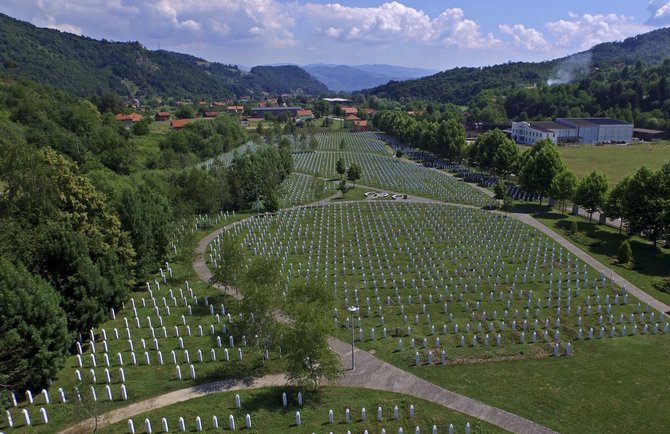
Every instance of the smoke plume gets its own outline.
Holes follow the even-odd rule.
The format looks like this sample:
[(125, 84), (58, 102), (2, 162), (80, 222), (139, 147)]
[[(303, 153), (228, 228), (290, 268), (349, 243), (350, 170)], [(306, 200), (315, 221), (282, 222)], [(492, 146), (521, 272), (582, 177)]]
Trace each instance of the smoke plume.
[(563, 84), (570, 83), (578, 75), (588, 72), (591, 62), (592, 55), (589, 51), (584, 53), (576, 54), (569, 57), (562, 61), (554, 72), (553, 77), (547, 80), (547, 84), (550, 86), (558, 84)]

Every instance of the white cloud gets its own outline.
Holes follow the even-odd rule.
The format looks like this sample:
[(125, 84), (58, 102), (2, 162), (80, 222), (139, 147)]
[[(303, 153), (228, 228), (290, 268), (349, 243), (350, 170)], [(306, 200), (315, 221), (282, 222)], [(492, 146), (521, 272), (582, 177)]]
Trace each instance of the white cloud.
[(648, 26), (635, 22), (633, 18), (628, 16), (612, 13), (608, 14), (585, 14), (581, 16), (574, 14), (569, 15), (570, 20), (561, 20), (547, 23), (546, 27), (555, 38), (555, 43), (558, 47), (583, 50), (603, 42), (619, 40), (651, 30)]
[(349, 42), (356, 41), (371, 43), (391, 43), (401, 41), (409, 41), (415, 43), (437, 45), (443, 44), (466, 48), (481, 47), (499, 42), (491, 35), (482, 35), (477, 24), (473, 21), (465, 19), (463, 11), (458, 8), (447, 9), (437, 17), (433, 19), (421, 10), (406, 6), (398, 2), (394, 1), (375, 7), (357, 7), (347, 6), (337, 3), (324, 4), (306, 3), (300, 11), (317, 32), (331, 38)]
[(648, 4), (648, 9), (651, 14), (647, 22), (648, 24), (653, 25), (661, 26), (670, 24), (670, 1), (666, 0), (651, 0)]
[(240, 40), (253, 40), (257, 46), (278, 47), (295, 44), (295, 38), (289, 29), (295, 25), (293, 15), (294, 3), (281, 3), (276, 0), (142, 0), (2, 0), (8, 2), (3, 9), (14, 9), (22, 11), (29, 15), (28, 20), (37, 25), (62, 29), (92, 36), (126, 41), (138, 39), (144, 42), (160, 41), (163, 45), (192, 44), (211, 41), (224, 37), (231, 41)]
[(524, 48), (528, 50), (534, 50), (547, 51), (551, 49), (552, 45), (547, 41), (542, 33), (533, 28), (528, 28), (521, 24), (517, 24), (513, 26), (503, 24), (498, 26), (502, 33), (511, 36), (515, 46)]

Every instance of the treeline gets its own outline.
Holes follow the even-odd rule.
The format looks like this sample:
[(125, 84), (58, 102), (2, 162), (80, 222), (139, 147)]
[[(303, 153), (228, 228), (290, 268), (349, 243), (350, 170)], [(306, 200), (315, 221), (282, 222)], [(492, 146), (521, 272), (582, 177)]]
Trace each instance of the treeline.
[(161, 154), (158, 164), (160, 168), (179, 167), (193, 164), (197, 162), (230, 151), (246, 142), (246, 132), (240, 127), (238, 117), (221, 113), (216, 119), (192, 122), (182, 128), (167, 135), (160, 143)]
[(48, 84), (79, 96), (101, 95), (110, 91), (122, 95), (146, 100), (163, 97), (225, 100), (256, 92), (287, 93), (300, 88), (307, 94), (319, 94), (327, 91), (327, 87), (296, 66), (268, 67), (255, 68), (249, 73), (243, 73), (237, 66), (205, 61), (194, 56), (162, 50), (148, 50), (137, 42), (121, 42), (101, 41), (56, 30), (36, 27), (28, 23), (0, 14), (0, 73), (9, 78), (23, 77), (42, 83)]
[(514, 120), (547, 119), (558, 117), (577, 117), (598, 116), (611, 117), (633, 122), (636, 126), (657, 129), (670, 129), (670, 59), (666, 59), (663, 63), (657, 66), (645, 67), (640, 63), (597, 71), (573, 83), (512, 90), (504, 98), (502, 104), (507, 117)]
[(376, 113), (373, 119), (374, 127), (397, 138), (404, 143), (410, 143), (439, 157), (451, 161), (458, 161), (464, 156), (466, 145), (466, 137), (463, 127), (459, 122), (448, 116), (443, 117), (439, 120), (427, 119), (417, 119), (402, 111), (384, 110)]
[[(608, 180), (605, 174), (597, 170), (580, 180), (566, 167), (553, 143), (547, 139), (539, 140), (528, 151), (521, 153), (519, 147), (500, 130), (496, 129), (479, 135), (473, 144), (464, 147), (460, 155), (472, 166), (496, 176), (516, 175), (519, 184), (526, 192), (538, 196), (541, 205), (543, 198), (551, 197), (558, 201), (562, 210), (567, 200), (586, 209), (591, 219), (593, 212), (603, 212), (611, 219), (621, 219), (629, 233), (640, 234), (655, 243), (670, 234), (670, 163), (666, 163), (660, 170), (654, 172), (643, 166), (634, 175), (627, 177), (610, 190)], [(410, 143), (422, 149), (444, 157), (445, 153), (439, 154), (432, 148), (424, 147), (436, 143), (424, 140), (432, 129), (428, 121), (418, 121), (402, 112), (377, 112), (374, 126), (406, 143)], [(497, 199), (510, 201), (503, 182), (499, 181), (494, 189)]]
[[(163, 153), (155, 137), (147, 142), (125, 129), (110, 115), (101, 113), (89, 102), (35, 83), (20, 81), (0, 84), (0, 391), (40, 387), (61, 367), (77, 333), (85, 333), (102, 322), (109, 314), (110, 309), (120, 307), (127, 297), (130, 288), (145, 281), (170, 254), (174, 221), (200, 213), (211, 213), (231, 209), (276, 209), (280, 184), (293, 168), (288, 144), (268, 146), (236, 158), (230, 168), (207, 172), (191, 164), (200, 158), (234, 148), (247, 138), (238, 124), (226, 118), (199, 122), (180, 132), (168, 132), (164, 138)], [(179, 143), (182, 135), (188, 139), (184, 147), (173, 148), (165, 144)], [(170, 153), (181, 157), (164, 160), (160, 155)]]

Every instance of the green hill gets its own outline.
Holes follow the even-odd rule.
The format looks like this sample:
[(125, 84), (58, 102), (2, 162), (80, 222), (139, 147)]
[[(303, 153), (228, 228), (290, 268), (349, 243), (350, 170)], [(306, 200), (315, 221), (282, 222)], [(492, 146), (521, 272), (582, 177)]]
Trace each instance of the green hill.
[(235, 66), (212, 62), (193, 56), (161, 50), (148, 50), (137, 42), (113, 42), (83, 37), (50, 29), (39, 28), (25, 22), (0, 14), (0, 72), (13, 78), (22, 77), (57, 87), (79, 96), (90, 96), (110, 91), (126, 96), (143, 97), (155, 95), (179, 98), (202, 98), (221, 99), (244, 95), (252, 95), (257, 92), (284, 93), (299, 89), (308, 94), (319, 94), (327, 92), (327, 87), (298, 67), (269, 67), (255, 68), (248, 74)]
[(396, 81), (364, 91), (369, 94), (394, 99), (412, 98), (423, 99), (466, 105), (483, 90), (490, 89), (501, 90), (545, 85), (550, 80), (559, 83), (569, 82), (574, 78), (593, 73), (598, 69), (621, 65), (629, 65), (640, 62), (646, 65), (656, 65), (662, 63), (663, 59), (670, 57), (670, 28), (665, 28), (628, 38), (620, 42), (601, 43), (587, 51), (551, 61), (539, 62), (513, 62), (487, 67), (464, 67), (451, 69), (427, 77), (404, 81)]

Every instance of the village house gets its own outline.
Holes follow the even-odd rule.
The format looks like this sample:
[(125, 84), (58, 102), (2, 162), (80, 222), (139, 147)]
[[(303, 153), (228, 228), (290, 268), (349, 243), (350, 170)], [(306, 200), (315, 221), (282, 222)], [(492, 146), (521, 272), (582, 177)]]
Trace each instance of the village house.
[(132, 127), (133, 124), (140, 121), (144, 118), (142, 115), (135, 113), (128, 114), (124, 114), (120, 113), (115, 115), (116, 120), (122, 122), (124, 127), (128, 128)]
[(169, 120), (171, 113), (166, 111), (162, 111), (157, 113), (156, 113), (154, 117), (154, 120), (158, 122), (161, 122)]
[(186, 125), (193, 121), (195, 119), (176, 119), (169, 122), (172, 129), (177, 130), (182, 128)]

